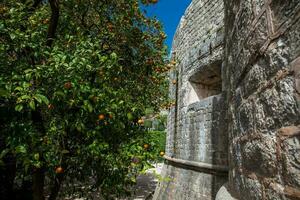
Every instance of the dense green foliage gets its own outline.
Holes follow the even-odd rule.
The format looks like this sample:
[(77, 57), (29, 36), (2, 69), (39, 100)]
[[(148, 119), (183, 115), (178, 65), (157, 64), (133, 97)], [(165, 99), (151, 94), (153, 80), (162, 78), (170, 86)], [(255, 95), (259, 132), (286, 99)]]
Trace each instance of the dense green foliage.
[(49, 188), (49, 199), (56, 199), (61, 185), (66, 178), (71, 182), (79, 182), (87, 184), (86, 180), (91, 176), (95, 178), (93, 185), (101, 189), (101, 195), (106, 198), (113, 195), (120, 195), (126, 193), (126, 187), (135, 181), (133, 177), (148, 166), (150, 161), (159, 154), (152, 143), (148, 149), (143, 147), (147, 133), (142, 121), (138, 122), (148, 108), (158, 112), (160, 106), (166, 99), (166, 66), (164, 58), (166, 52), (163, 43), (165, 35), (161, 30), (161, 25), (157, 20), (146, 17), (139, 7), (139, 3), (150, 4), (157, 1), (119, 0), (102, 1), (94, 0), (67, 0), (31, 1), (5, 0), (0, 2), (0, 73), (0, 101), (1, 123), (0, 149), (1, 167), (4, 172), (8, 162), (16, 163), (14, 181), (21, 180), (20, 184), (29, 183), (33, 199), (44, 199), (44, 178), (51, 181), (45, 188)]

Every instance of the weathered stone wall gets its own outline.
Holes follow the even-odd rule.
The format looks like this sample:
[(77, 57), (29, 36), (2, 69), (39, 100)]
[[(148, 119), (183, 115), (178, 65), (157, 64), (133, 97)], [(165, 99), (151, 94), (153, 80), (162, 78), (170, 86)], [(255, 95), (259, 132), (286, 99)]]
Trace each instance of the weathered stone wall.
[(300, 119), (299, 102), (300, 36), (300, 0), (225, 0), (225, 9), (226, 15), (225, 19), (226, 35), (225, 65), (224, 82), (227, 94), (228, 114), (229, 118), (228, 127), (230, 137), (229, 141), (230, 168), (229, 187), (233, 195), (240, 199), (246, 200), (277, 199), (300, 199)]
[[(176, 34), (174, 38), (172, 51), (173, 59), (177, 60), (176, 70), (171, 75), (171, 80), (177, 80), (175, 84), (170, 84), (170, 95), (176, 102), (169, 112), (166, 154), (169, 157), (178, 159), (213, 165), (227, 166), (227, 138), (226, 131), (224, 97), (222, 93), (220, 76), (223, 51), (223, 41), (224, 35), (223, 20), (224, 16), (222, 0), (194, 0), (188, 8), (179, 25)], [(210, 200), (215, 196), (218, 190), (227, 179), (227, 174), (214, 172), (215, 171), (204, 172), (198, 169), (191, 169), (185, 166), (180, 166), (175, 163), (167, 162), (164, 167), (164, 177), (169, 177), (170, 180), (161, 183), (156, 192), (154, 199), (168, 199), (172, 200), (195, 199)], [(210, 85), (206, 84), (207, 77), (212, 77), (209, 79)]]
[(226, 177), (222, 176), (212, 176), (211, 174), (185, 168), (182, 166), (178, 167), (171, 164), (165, 164), (162, 170), (163, 172), (162, 177), (168, 177), (172, 180), (166, 179), (161, 181), (159, 187), (157, 187), (156, 192), (153, 199), (186, 200), (201, 200), (214, 199), (211, 194), (215, 195), (222, 185), (226, 180)]
[[(177, 80), (175, 84), (170, 84), (170, 96), (177, 101), (175, 106), (171, 108), (169, 115), (167, 146), (167, 160), (163, 170), (163, 176), (171, 179), (162, 181), (156, 191), (154, 199), (199, 199), (204, 200), (209, 199), (226, 200), (234, 198), (241, 200), (293, 200), (300, 199), (300, 0), (193, 0), (182, 19), (175, 36), (173, 44), (173, 58), (178, 61), (176, 69), (171, 75), (171, 79)], [(223, 169), (222, 173), (215, 169), (222, 169), (229, 164), (229, 177)], [(225, 39), (223, 32), (225, 25)]]

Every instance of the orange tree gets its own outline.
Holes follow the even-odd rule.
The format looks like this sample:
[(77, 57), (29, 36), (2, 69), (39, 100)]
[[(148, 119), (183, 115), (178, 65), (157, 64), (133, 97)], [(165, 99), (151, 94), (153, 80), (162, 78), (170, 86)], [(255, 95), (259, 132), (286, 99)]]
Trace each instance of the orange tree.
[(165, 73), (167, 69), (164, 58), (166, 52), (163, 44), (165, 36), (161, 29), (161, 24), (155, 19), (146, 17), (140, 8), (141, 4), (150, 4), (158, 2), (153, 0), (103, 0), (36, 0), (32, 1), (4, 0), (0, 2), (0, 72), (0, 110), (1, 114), (0, 157), (1, 182), (1, 199), (11, 198), (13, 188), (20, 188), (25, 191), (29, 199), (57, 199), (61, 187), (66, 179), (69, 184), (77, 184), (91, 185), (99, 189), (102, 197), (107, 198), (126, 194), (129, 185), (133, 183), (138, 172), (146, 169), (153, 156), (154, 145), (144, 145), (147, 135), (141, 119), (148, 107), (157, 111), (161, 103), (165, 101), (166, 92)]

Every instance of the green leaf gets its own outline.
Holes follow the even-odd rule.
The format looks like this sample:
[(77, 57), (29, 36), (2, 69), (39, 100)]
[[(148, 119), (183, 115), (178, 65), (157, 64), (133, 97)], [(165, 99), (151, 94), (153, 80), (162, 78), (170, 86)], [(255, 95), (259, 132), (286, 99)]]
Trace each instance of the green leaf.
[(17, 91), (23, 91), (23, 88), (19, 86), (14, 89)]
[(90, 104), (86, 105), (88, 106), (88, 111), (91, 113), (93, 110), (93, 106)]
[(19, 112), (23, 109), (23, 105), (22, 104), (17, 104), (19, 105), (16, 105), (15, 109), (18, 113)]
[(59, 96), (64, 97), (66, 95), (61, 91), (56, 91), (54, 94), (54, 96), (58, 97)]
[(131, 176), (130, 179), (133, 183), (136, 183), (136, 178), (133, 176)]
[(9, 149), (5, 149), (1, 152), (0, 157), (1, 160), (9, 151)]
[(154, 112), (152, 108), (146, 108), (145, 113), (146, 115), (150, 115), (154, 113)]
[(35, 102), (33, 100), (29, 102), (29, 105), (32, 110), (35, 110)]
[(89, 111), (91, 113), (93, 111), (93, 107), (91, 103), (89, 101), (85, 100), (84, 101), (84, 105), (85, 109)]
[(49, 101), (47, 97), (43, 95), (39, 94), (37, 94), (33, 97), (40, 103), (42, 103), (43, 102), (48, 105), (49, 103)]
[(34, 162), (33, 165), (37, 168), (41, 168), (42, 164), (40, 161), (36, 161), (38, 162)]
[(17, 146), (16, 149), (16, 153), (26, 153), (27, 151), (25, 147), (26, 146), (21, 145), (19, 146)]
[(147, 128), (151, 128), (152, 126), (152, 121), (150, 120), (145, 120), (144, 122), (144, 126)]
[(28, 95), (24, 95), (19, 98), (23, 100), (24, 100), (32, 98)]
[(32, 75), (30, 74), (26, 74), (25, 77), (28, 82), (30, 80)]
[(30, 69), (27, 69), (23, 71), (26, 73), (26, 74), (32, 72), (34, 70)]
[(9, 96), (9, 92), (6, 90), (1, 88), (0, 91), (0, 97), (8, 97)]
[(112, 55), (110, 55), (113, 60), (116, 60), (117, 59), (117, 55), (114, 51), (113, 53), (110, 54)]
[(127, 113), (127, 116), (128, 120), (131, 120), (129, 121), (133, 120), (134, 117), (133, 117), (132, 113)]
[(63, 149), (61, 153), (64, 154), (68, 154), (70, 152), (68, 150), (64, 149), (64, 151)]
[(37, 154), (34, 154), (34, 158), (35, 160), (39, 160), (40, 156), (39, 157), (39, 153), (35, 153)]

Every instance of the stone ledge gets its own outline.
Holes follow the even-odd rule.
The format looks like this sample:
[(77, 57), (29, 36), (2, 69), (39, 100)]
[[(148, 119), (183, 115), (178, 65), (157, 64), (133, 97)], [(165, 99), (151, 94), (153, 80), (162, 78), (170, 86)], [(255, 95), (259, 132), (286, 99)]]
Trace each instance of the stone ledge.
[(198, 111), (204, 109), (208, 109), (208, 107), (212, 107), (211, 106), (215, 101), (219, 101), (223, 98), (223, 94), (221, 93), (219, 94), (218, 94), (206, 97), (206, 98), (198, 100), (198, 101), (192, 103), (187, 106), (187, 110), (188, 112), (193, 111)]
[(168, 161), (170, 161), (177, 164), (186, 166), (187, 167), (192, 167), (192, 168), (197, 170), (198, 171), (205, 171), (210, 170), (216, 172), (227, 173), (229, 170), (228, 166), (218, 165), (211, 164), (207, 163), (191, 161), (179, 159), (169, 157), (165, 155), (164, 158), (165, 159)]

